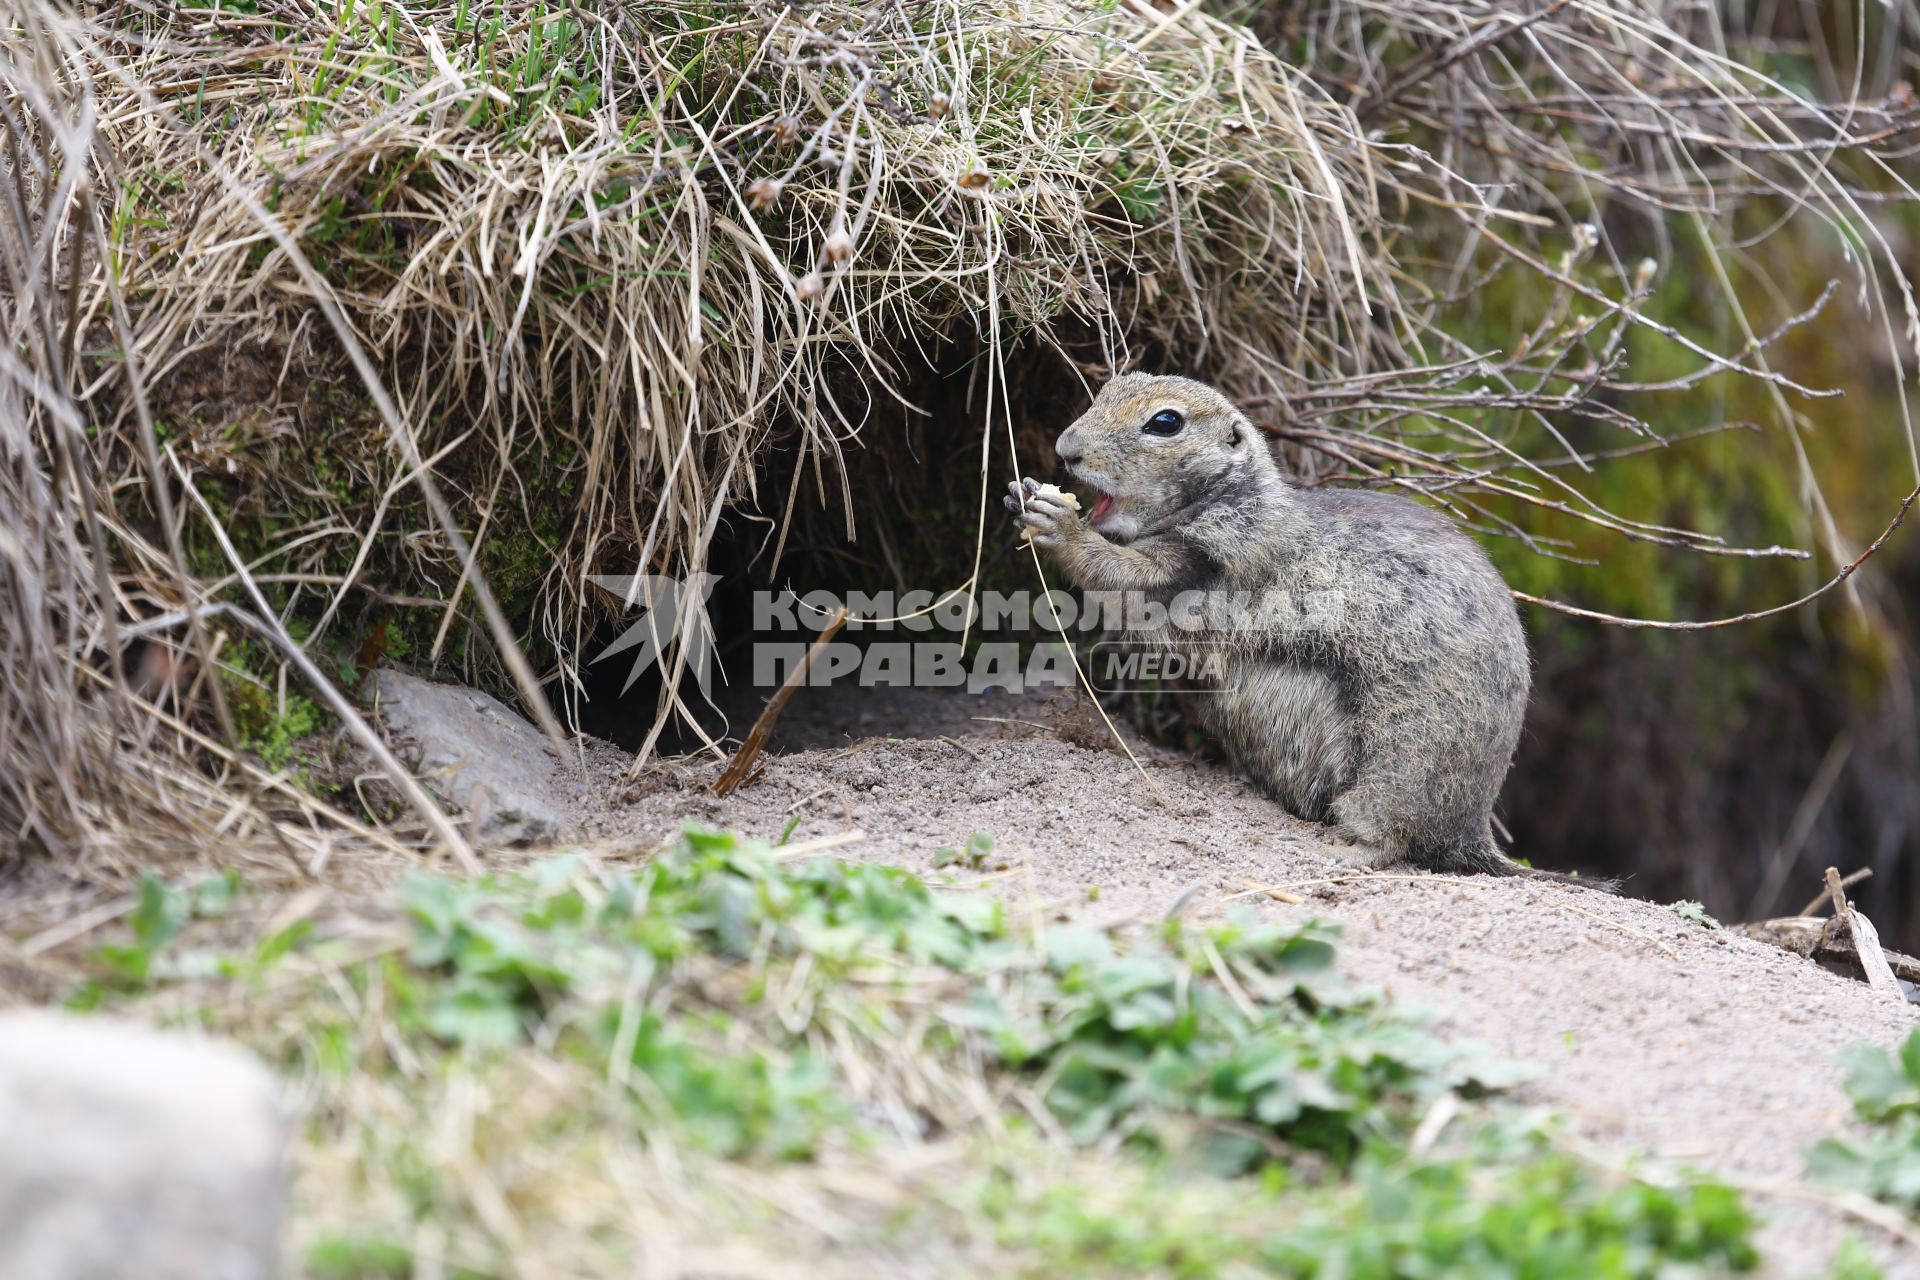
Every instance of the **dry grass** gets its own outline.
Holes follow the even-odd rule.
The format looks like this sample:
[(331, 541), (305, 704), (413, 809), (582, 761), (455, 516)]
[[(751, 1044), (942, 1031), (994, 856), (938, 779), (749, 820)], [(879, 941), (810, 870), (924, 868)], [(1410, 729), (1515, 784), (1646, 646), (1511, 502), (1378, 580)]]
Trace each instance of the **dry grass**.
[[(744, 507), (767, 519), (766, 573), (775, 574), (803, 475), (834, 494), (852, 533), (855, 498), (835, 476), (866, 423), (896, 416), (918, 368), (969, 326), (987, 347), (1080, 324), (1105, 363), (1123, 362), (1140, 339), (1205, 354), (1242, 385), (1277, 391), (1286, 369), (1329, 377), (1368, 357), (1359, 304), (1389, 298), (1369, 164), (1351, 119), (1234, 28), (1197, 20), (1164, 30), (1142, 51), (1147, 20), (1044, 5), (1016, 23), (987, 6), (822, 6), (802, 13), (741, 6), (657, 4), (610, 21), (581, 13), (321, 7), (143, 30), (147, 45), (99, 32), (101, 54), (132, 66), (137, 89), (96, 74), (106, 131), (129, 162), (117, 256), (149, 286), (137, 348), (159, 375), (198, 352), (276, 336), (315, 288), (238, 199), (176, 200), (166, 187), (217, 193), (227, 172), (264, 197), (307, 255), (323, 265), (353, 329), (378, 359), (409, 441), (360, 480), (384, 492), (405, 487), (411, 457), (432, 457), (458, 482), (476, 542), (506, 526), (544, 541), (542, 638), (573, 655), (593, 618), (580, 608), (585, 571), (683, 573), (703, 565), (722, 513)], [(314, 539), (281, 567), (350, 566), (324, 588), (329, 621), (391, 526), (335, 517), (290, 532)], [(444, 541), (412, 541), (412, 577), (455, 599), (464, 564)], [(794, 452), (787, 491), (762, 491), (764, 454)], [(193, 440), (189, 462), (218, 472), (226, 442)], [(997, 413), (996, 359), (985, 361), (980, 403)], [(1236, 227), (1200, 233), (1228, 192)], [(1215, 89), (1230, 87), (1237, 110), (1224, 122)], [(532, 509), (565, 492), (564, 514)]]
[[(457, 651), (473, 677), (513, 685), (553, 733), (580, 693), (582, 650), (600, 610), (583, 575), (701, 568), (724, 521), (756, 531), (755, 576), (775, 579), (800, 507), (826, 502), (850, 537), (861, 505), (843, 464), (925, 409), (932, 373), (968, 370), (982, 494), (1011, 465), (1011, 353), (1051, 349), (1069, 380), (1143, 361), (1208, 375), (1269, 414), (1305, 474), (1406, 488), (1552, 556), (1576, 550), (1524, 527), (1528, 505), (1612, 535), (1718, 556), (1807, 555), (1607, 510), (1581, 484), (1593, 467), (1658, 448), (1661, 398), (1723, 376), (1761, 385), (1800, 457), (1810, 539), (1839, 567), (1856, 556), (1798, 441), (1821, 394), (1770, 363), (1771, 348), (1826, 307), (1858, 306), (1900, 362), (1915, 308), (1872, 207), (1911, 196), (1903, 167), (1920, 106), (1863, 52), (1906, 13), (1865, 4), (1849, 47), (1813, 51), (1832, 82), (1799, 89), (1752, 66), (1779, 33), (1729, 31), (1700, 6), (1564, 0), (1528, 7), (1330, 0), (1222, 15), (1190, 5), (768, 4), (655, 3), (614, 12), (537, 5), (247, 4), (193, 11), (125, 5), (87, 17), (30, 0), (0, 30), (10, 201), (0, 214), (8, 336), (0, 371), (1, 484), (0, 825), (33, 847), (145, 849), (168, 832), (257, 840), (311, 871), (337, 836), (392, 841), (248, 758), (212, 672), (244, 632), (261, 649), (276, 705), (328, 679), (302, 657), (369, 601), (425, 619), (434, 658)], [(1766, 296), (1766, 247), (1826, 235), (1854, 275), (1838, 300)], [(1721, 285), (1719, 333), (1685, 331), (1644, 311), (1675, 259), (1700, 255)], [(414, 795), (411, 831), (461, 849), (430, 802)], [(1649, 379), (1626, 363), (1638, 343), (1687, 369)]]
[[(1416, 3), (1344, 4), (1259, 18), (1270, 39), (1296, 39), (1367, 123), (1394, 122), (1440, 163), (1428, 207), (1452, 215), (1414, 223), (1416, 251), (1398, 248), (1403, 262), (1431, 254), (1403, 291), (1420, 355), (1376, 382), (1314, 388), (1297, 399), (1282, 434), (1346, 469), (1439, 496), (1467, 521), (1521, 537), (1544, 555), (1570, 550), (1528, 536), (1500, 514), (1525, 503), (1630, 538), (1721, 557), (1807, 557), (1804, 548), (1731, 545), (1714, 531), (1677, 528), (1607, 510), (1580, 490), (1580, 472), (1676, 442), (1660, 420), (1676, 395), (1731, 374), (1765, 388), (1769, 425), (1788, 439), (1808, 517), (1806, 534), (1838, 571), (1808, 596), (1723, 621), (1737, 623), (1801, 605), (1850, 579), (1864, 547), (1841, 532), (1802, 441), (1837, 389), (1808, 386), (1775, 365), (1771, 351), (1812, 322), (1851, 324), (1896, 367), (1906, 451), (1913, 468), (1903, 489), (1920, 492), (1920, 449), (1903, 395), (1907, 354), (1920, 340), (1920, 311), (1880, 207), (1914, 198), (1912, 160), (1920, 108), (1898, 60), (1917, 19), (1907, 6), (1767, 7), (1747, 29), (1708, 6), (1549, 3), (1518, 12), (1505, 6)], [(1534, 324), (1501, 332), (1496, 352), (1458, 340), (1472, 297), (1518, 271), (1551, 295)], [(1690, 286), (1713, 286), (1694, 312), (1709, 322), (1712, 337), (1652, 318), (1643, 309), (1677, 265)], [(1837, 280), (1815, 298), (1792, 296), (1808, 254), (1851, 273), (1853, 312), (1830, 308)], [(1859, 535), (1899, 525), (1912, 497), (1857, 521)], [(1400, 63), (1371, 38), (1389, 29), (1418, 50)], [(1692, 367), (1654, 379), (1627, 364), (1636, 342), (1643, 361)], [(1620, 619), (1538, 600), (1583, 616), (1662, 627), (1666, 621)], [(1811, 70), (1820, 80), (1818, 94), (1792, 83)], [(1494, 323), (1513, 327), (1526, 313), (1517, 307)], [(1752, 427), (1732, 420), (1708, 431)]]

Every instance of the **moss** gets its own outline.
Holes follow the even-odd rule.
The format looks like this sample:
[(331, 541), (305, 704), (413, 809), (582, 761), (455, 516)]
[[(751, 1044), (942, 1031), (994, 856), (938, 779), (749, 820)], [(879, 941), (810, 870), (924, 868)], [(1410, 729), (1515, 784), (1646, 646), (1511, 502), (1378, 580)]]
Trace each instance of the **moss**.
[(328, 724), (331, 718), (306, 697), (290, 691), (283, 699), (250, 680), (229, 675), (223, 684), (242, 748), (254, 752), (270, 767), (279, 769), (293, 762), (303, 754), (305, 741)]

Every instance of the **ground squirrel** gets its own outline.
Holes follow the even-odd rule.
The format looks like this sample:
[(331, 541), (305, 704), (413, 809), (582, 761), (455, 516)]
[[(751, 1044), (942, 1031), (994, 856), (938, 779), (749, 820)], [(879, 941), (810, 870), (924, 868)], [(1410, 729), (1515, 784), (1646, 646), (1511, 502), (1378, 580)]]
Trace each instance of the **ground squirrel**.
[(1297, 816), (1332, 826), (1362, 847), (1357, 858), (1373, 866), (1404, 862), (1443, 872), (1522, 873), (1493, 843), (1492, 810), (1521, 730), (1530, 684), (1528, 649), (1514, 602), (1482, 548), (1442, 516), (1406, 498), (1362, 490), (1297, 488), (1286, 481), (1260, 432), (1223, 394), (1192, 379), (1128, 374), (1106, 384), (1087, 413), (1060, 435), (1055, 449), (1070, 473), (1099, 494), (1085, 518), (1031, 479), (1013, 482), (1007, 501), (1019, 527), (1084, 591), (1129, 593), (1170, 606), (1187, 630), (1166, 621), (1129, 633), (1136, 642), (1197, 645), (1218, 657), (1219, 685), (1196, 699), (1206, 726), (1255, 783)]

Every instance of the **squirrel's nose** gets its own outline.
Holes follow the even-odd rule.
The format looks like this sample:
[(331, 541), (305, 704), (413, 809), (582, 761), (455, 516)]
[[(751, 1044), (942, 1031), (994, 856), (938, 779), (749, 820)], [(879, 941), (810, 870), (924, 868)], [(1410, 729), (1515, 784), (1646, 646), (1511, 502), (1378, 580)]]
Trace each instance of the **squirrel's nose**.
[(1062, 464), (1070, 466), (1078, 464), (1085, 458), (1080, 443), (1071, 428), (1060, 436), (1056, 442), (1056, 454)]

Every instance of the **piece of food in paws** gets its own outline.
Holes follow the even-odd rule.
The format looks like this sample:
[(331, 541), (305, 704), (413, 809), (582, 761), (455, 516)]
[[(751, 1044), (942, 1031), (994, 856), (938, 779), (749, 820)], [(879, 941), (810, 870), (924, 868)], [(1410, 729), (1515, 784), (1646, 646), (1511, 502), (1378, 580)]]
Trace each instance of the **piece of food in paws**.
[[(1050, 498), (1062, 503), (1077, 514), (1081, 509), (1081, 503), (1076, 495), (1055, 485), (1043, 483), (1029, 494), (1029, 498), (1040, 499)], [(1034, 531), (1029, 527), (1024, 527), (1019, 531), (1022, 541), (1030, 541)]]

